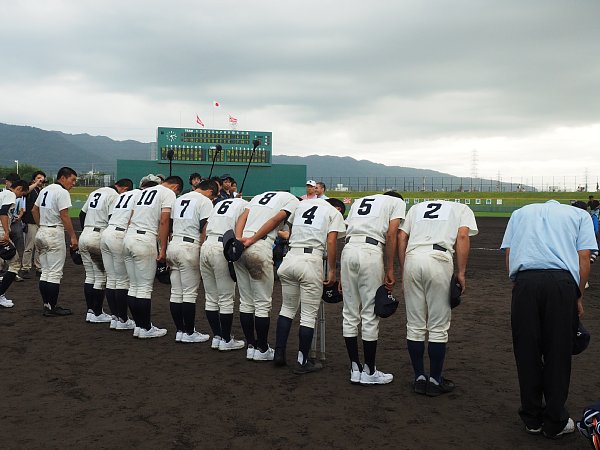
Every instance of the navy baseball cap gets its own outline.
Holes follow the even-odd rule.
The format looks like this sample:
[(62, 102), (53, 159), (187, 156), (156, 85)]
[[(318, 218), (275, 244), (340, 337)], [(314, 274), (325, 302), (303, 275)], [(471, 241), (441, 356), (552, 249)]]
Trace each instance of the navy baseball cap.
[(243, 243), (235, 238), (235, 234), (233, 230), (229, 230), (224, 233), (223, 238), (223, 252), (225, 257), (228, 262), (234, 262), (238, 260), (241, 256), (245, 248)]
[(460, 305), (461, 301), (461, 294), (462, 288), (458, 281), (457, 277), (454, 273), (451, 278), (450, 287), (450, 305), (452, 309)]
[(343, 301), (343, 296), (341, 292), (339, 292), (339, 282), (337, 281), (329, 285), (323, 286), (322, 301), (329, 303), (338, 303)]
[(578, 328), (573, 341), (572, 354), (576, 355), (581, 353), (588, 347), (591, 337), (590, 333), (584, 327), (580, 320), (578, 320)]
[(399, 302), (395, 299), (390, 291), (388, 291), (384, 284), (377, 289), (375, 297), (375, 314), (382, 318), (386, 318), (394, 314), (398, 307)]

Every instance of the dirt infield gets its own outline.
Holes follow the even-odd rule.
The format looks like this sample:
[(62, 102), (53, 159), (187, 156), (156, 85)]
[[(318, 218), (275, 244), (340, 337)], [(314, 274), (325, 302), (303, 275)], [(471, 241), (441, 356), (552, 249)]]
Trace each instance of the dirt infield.
[[(221, 353), (210, 349), (208, 344), (176, 344), (168, 305), (168, 286), (156, 283), (153, 298), (153, 322), (170, 330), (165, 338), (145, 340), (132, 339), (130, 332), (109, 331), (108, 325), (86, 324), (83, 294), (83, 268), (67, 261), (58, 304), (73, 308), (74, 316), (43, 318), (36, 279), (14, 284), (6, 295), (15, 301), (15, 308), (0, 310), (0, 350), (2, 381), (0, 385), (0, 449), (130, 448), (167, 449), (218, 448), (244, 449), (253, 448), (408, 448), (412, 449), (471, 448), (586, 448), (587, 443), (577, 433), (556, 441), (526, 434), (517, 414), (518, 386), (512, 350), (509, 318), (511, 286), (505, 273), (503, 257), (498, 250), (507, 219), (478, 218), (481, 233), (473, 239), (467, 279), (468, 286), (461, 305), (453, 315), (445, 374), (458, 385), (454, 393), (432, 399), (411, 393), (412, 371), (406, 349), (405, 314), (401, 307), (395, 315), (382, 321), (377, 361), (380, 368), (396, 376), (391, 385), (366, 387), (349, 384), (348, 362), (341, 332), (341, 305), (326, 305), (328, 350), (325, 370), (300, 377), (267, 363), (246, 362), (244, 351)], [(596, 371), (600, 365), (600, 268), (592, 266), (591, 287), (586, 293), (584, 322), (592, 334), (592, 343), (586, 352), (574, 358), (570, 394), (567, 404), (573, 418), (579, 419), (583, 406), (600, 400), (600, 383)], [(272, 346), (281, 297), (280, 284), (276, 281), (270, 334)], [(201, 291), (196, 328), (208, 331)], [(297, 346), (297, 319), (290, 338), (288, 360), (293, 360)], [(236, 315), (234, 333), (242, 335)]]

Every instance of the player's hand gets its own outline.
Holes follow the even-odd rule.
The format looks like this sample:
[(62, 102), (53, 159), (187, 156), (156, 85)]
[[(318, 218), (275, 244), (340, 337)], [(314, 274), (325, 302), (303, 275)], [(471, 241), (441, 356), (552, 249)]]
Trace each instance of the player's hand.
[(8, 234), (5, 234), (0, 240), (0, 244), (3, 245), (4, 245), (8, 244), (9, 240), (9, 238)]
[(247, 237), (245, 238), (243, 237), (239, 239), (244, 245), (245, 248), (247, 248), (253, 244), (254, 242), (251, 237)]
[(78, 246), (78, 240), (76, 236), (72, 236), (70, 240), (70, 244), (69, 245), (71, 250), (77, 250)]
[(459, 274), (461, 273), (457, 274), (457, 280), (461, 287), (461, 295), (463, 294), (466, 288), (466, 279), (464, 274)]
[(384, 284), (386, 288), (388, 291), (392, 291), (393, 288), (395, 284), (396, 280), (393, 269), (387, 269), (385, 275)]
[(166, 262), (166, 252), (161, 251), (158, 255), (156, 259), (157, 262), (164, 263)]
[(581, 319), (583, 317), (584, 313), (583, 298), (581, 297), (579, 297), (577, 301), (577, 309), (578, 317)]
[(328, 285), (333, 284), (336, 280), (336, 273), (335, 269), (329, 269), (327, 273), (327, 279), (323, 281), (324, 286), (325, 285)]

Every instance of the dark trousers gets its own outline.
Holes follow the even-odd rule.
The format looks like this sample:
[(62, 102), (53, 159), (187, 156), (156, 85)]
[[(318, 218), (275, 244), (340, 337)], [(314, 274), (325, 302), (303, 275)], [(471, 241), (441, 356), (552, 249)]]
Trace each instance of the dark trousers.
[(579, 296), (578, 286), (569, 272), (557, 270), (531, 270), (518, 273), (512, 294), (511, 322), (514, 352), (517, 368), (520, 387), (521, 407), (518, 413), (528, 428), (537, 428), (543, 425), (543, 431), (549, 435), (555, 435), (563, 429), (567, 422), (569, 415), (565, 407), (569, 389), (571, 366), (572, 345), (578, 321), (576, 301)]

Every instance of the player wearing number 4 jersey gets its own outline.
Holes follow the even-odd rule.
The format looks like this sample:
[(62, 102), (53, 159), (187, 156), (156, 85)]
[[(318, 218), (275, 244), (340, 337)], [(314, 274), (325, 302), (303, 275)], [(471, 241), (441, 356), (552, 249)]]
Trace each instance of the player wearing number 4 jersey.
[(234, 263), (240, 294), (240, 321), (248, 344), (247, 359), (257, 361), (266, 361), (273, 360), (274, 350), (268, 345), (268, 335), (270, 324), (270, 313), (272, 305), (272, 294), (274, 282), (272, 248), (278, 230), (284, 223), (299, 204), (299, 200), (291, 194), (286, 192), (265, 192), (254, 197), (250, 202), (238, 220), (236, 226), (236, 237), (242, 241), (246, 248), (239, 260)]
[[(176, 199), (176, 193), (182, 192), (183, 180), (177, 176), (167, 177), (162, 185), (147, 188), (141, 192), (138, 200), (134, 205), (129, 227), (124, 240), (124, 259), (130, 282), (128, 294), (128, 300), (136, 325), (134, 336), (142, 339), (160, 337), (166, 334), (168, 330), (155, 327), (151, 321), (151, 298), (158, 260), (165, 263), (171, 211)], [(157, 239), (159, 248), (157, 252)]]
[(82, 228), (82, 232), (79, 241), (79, 247), (85, 271), (84, 294), (87, 307), (86, 321), (92, 323), (107, 323), (112, 322), (112, 328), (116, 328), (116, 311), (113, 298), (107, 297), (112, 316), (103, 312), (102, 308), (106, 284), (106, 275), (102, 259), (101, 246), (101, 235), (108, 225), (109, 215), (115, 201), (120, 194), (133, 188), (132, 180), (122, 179), (117, 181), (113, 187), (102, 187), (92, 192), (83, 206), (79, 216)]
[(170, 278), (171, 282), (170, 311), (176, 327), (176, 341), (187, 343), (204, 342), (208, 340), (209, 336), (195, 330), (196, 299), (200, 280), (199, 259), (200, 261), (201, 232), (212, 209), (212, 199), (216, 197), (218, 192), (218, 186), (212, 181), (206, 180), (201, 182), (194, 191), (184, 194), (176, 200), (171, 213), (173, 224), (172, 238), (167, 249), (167, 264), (171, 267)]
[[(383, 283), (389, 291), (395, 285), (394, 262), (396, 252), (398, 228), (405, 215), (405, 203), (398, 193), (390, 191), (383, 195), (379, 194), (358, 199), (353, 204), (347, 218), (348, 225), (346, 243), (341, 256), (341, 276), (344, 295), (343, 318), (343, 334), (351, 364), (351, 382), (366, 385), (385, 384), (393, 381), (393, 376), (376, 369), (375, 361), (379, 327), (379, 320), (374, 311), (376, 291)], [(358, 335), (360, 325), (364, 354), (364, 368), (360, 362), (358, 348)]]
[[(463, 292), (466, 286), (465, 274), (470, 246), (470, 237), (478, 233), (475, 217), (469, 207), (463, 204), (445, 201), (422, 202), (410, 209), (400, 231), (399, 240), (399, 252), (401, 268), (403, 272), (403, 282), (407, 319), (407, 346), (415, 376), (413, 388), (416, 393), (435, 396), (452, 391), (454, 387), (452, 381), (442, 378), (442, 372), (451, 317), (450, 298), (450, 282), (453, 272), (453, 254), (456, 253), (457, 267), (457, 278)], [(423, 360), (426, 338), (428, 338), (428, 354), (430, 362), (430, 371), (429, 376), (425, 373)]]

